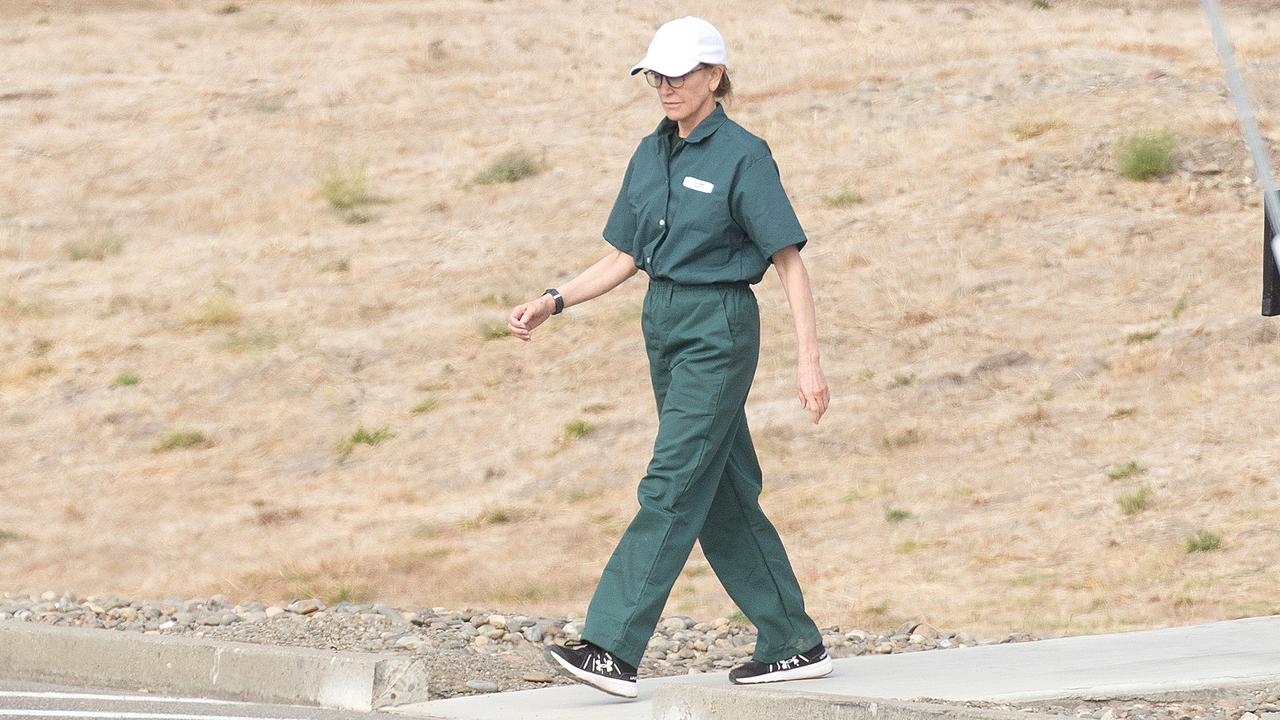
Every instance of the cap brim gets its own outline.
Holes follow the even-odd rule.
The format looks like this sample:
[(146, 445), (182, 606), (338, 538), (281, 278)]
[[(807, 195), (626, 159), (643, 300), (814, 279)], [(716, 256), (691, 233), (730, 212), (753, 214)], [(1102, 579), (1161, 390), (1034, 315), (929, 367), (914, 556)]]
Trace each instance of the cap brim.
[(657, 59), (646, 56), (630, 70), (630, 75), (634, 75), (643, 70), (652, 70), (666, 76), (673, 77), (682, 75), (692, 70), (699, 64), (699, 60), (683, 61), (674, 61), (667, 59)]

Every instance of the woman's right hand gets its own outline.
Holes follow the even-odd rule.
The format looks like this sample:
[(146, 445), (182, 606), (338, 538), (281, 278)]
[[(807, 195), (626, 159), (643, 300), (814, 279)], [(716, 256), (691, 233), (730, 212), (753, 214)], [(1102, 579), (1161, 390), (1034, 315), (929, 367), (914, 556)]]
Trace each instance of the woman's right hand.
[(513, 336), (525, 341), (531, 341), (531, 331), (544, 322), (554, 311), (554, 300), (550, 295), (544, 294), (535, 300), (515, 306), (508, 317), (508, 328)]

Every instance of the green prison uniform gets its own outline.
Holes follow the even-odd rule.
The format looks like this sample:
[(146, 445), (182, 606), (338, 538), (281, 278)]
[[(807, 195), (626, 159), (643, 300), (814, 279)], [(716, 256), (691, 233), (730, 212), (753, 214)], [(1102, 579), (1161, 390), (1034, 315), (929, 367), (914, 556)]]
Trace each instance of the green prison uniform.
[(676, 134), (676, 123), (664, 117), (654, 132), (641, 140), (631, 159), (603, 234), (608, 243), (631, 256), (650, 278), (640, 318), (660, 422), (652, 458), (638, 488), (639, 509), (608, 561), (587, 611), (582, 638), (611, 651), (628, 663), (638, 666), (673, 585), (697, 540), (723, 587), (759, 632), (753, 658), (763, 662), (778, 661), (821, 643), (821, 634), (805, 610), (802, 594), (780, 538), (758, 503), (763, 478), (747, 425), (745, 403), (758, 362), (760, 331), (758, 306), (750, 285), (761, 280), (774, 252), (790, 244), (803, 248), (807, 240), (785, 193), (768, 145), (726, 116), (719, 102), (683, 141)]

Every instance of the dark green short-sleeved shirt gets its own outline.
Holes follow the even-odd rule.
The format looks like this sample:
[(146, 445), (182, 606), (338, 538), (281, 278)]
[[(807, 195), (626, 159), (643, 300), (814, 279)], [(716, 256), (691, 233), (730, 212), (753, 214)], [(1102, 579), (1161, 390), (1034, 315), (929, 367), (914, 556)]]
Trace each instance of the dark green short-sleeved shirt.
[(619, 192), (603, 231), (604, 238), (613, 246), (634, 258), (636, 266), (650, 275), (685, 283), (740, 281), (759, 283), (772, 260), (771, 255), (791, 244), (803, 249), (807, 239), (781, 183), (778, 168), (767, 143), (728, 118), (718, 101), (713, 111), (684, 139), (670, 138), (678, 124), (664, 116), (655, 130), (640, 141), (627, 166)]

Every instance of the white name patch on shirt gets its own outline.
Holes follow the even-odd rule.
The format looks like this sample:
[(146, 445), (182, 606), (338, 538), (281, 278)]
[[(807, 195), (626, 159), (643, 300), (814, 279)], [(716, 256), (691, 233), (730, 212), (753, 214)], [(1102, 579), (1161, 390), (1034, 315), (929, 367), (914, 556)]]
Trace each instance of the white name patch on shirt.
[(686, 176), (683, 181), (683, 186), (704, 193), (711, 193), (715, 187), (712, 183), (690, 176)]

